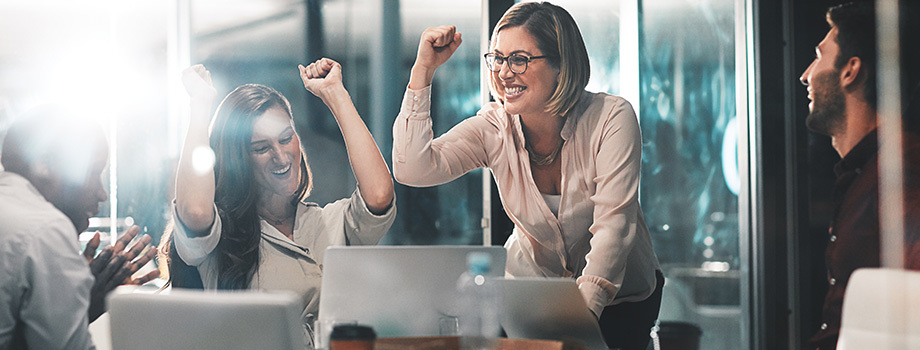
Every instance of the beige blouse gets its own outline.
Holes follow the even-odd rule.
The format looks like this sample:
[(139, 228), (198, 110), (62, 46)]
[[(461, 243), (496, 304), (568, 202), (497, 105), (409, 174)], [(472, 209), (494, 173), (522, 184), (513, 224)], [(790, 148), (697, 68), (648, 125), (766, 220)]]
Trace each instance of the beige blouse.
[[(368, 209), (359, 191), (355, 190), (351, 197), (342, 199), (321, 207), (314, 203), (300, 203), (297, 209), (292, 241), (265, 221), (261, 219), (260, 261), (249, 288), (256, 290), (277, 290), (292, 291), (300, 297), (303, 307), (302, 318), (308, 334), (312, 335), (313, 320), (317, 318), (325, 249), (330, 246), (353, 245), (376, 245), (395, 220), (396, 207), (395, 200), (385, 214), (375, 215)], [(182, 225), (176, 225), (175, 240), (177, 252), (186, 264), (197, 267), (206, 290), (217, 289), (218, 280), (216, 255), (212, 254), (220, 239), (222, 224), (215, 205), (215, 220), (208, 235), (190, 238)], [(178, 221), (178, 213), (173, 209), (174, 220)]]
[(656, 286), (655, 271), (659, 266), (641, 210), (638, 197), (641, 153), (641, 137), (636, 114), (624, 98), (606, 94), (586, 92), (566, 120), (560, 136), (565, 140), (559, 156), (562, 174), (560, 203), (557, 216), (551, 212), (533, 180), (519, 116), (506, 114), (501, 104), (491, 103), (484, 106), (476, 116), (464, 120), (440, 137), (433, 139), (429, 88), (406, 91), (400, 112), (394, 124), (393, 168), (396, 181), (411, 186), (433, 186), (451, 181), (471, 170), (481, 167), (490, 168), (497, 184), (503, 205), (516, 227), (505, 245), (508, 252), (506, 275), (510, 277), (574, 277), (589, 307), (598, 317), (604, 307), (626, 301), (641, 301), (651, 295)]

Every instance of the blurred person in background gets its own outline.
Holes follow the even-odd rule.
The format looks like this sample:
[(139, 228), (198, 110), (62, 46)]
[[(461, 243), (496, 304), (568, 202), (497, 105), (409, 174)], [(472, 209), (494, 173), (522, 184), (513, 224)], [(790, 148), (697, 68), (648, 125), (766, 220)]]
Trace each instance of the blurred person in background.
[(0, 293), (0, 349), (94, 349), (87, 326), (105, 311), (105, 296), (120, 284), (143, 284), (158, 276), (157, 270), (134, 279), (130, 276), (154, 256), (156, 250), (148, 245), (150, 237), (145, 235), (125, 252), (125, 248), (140, 230), (137, 226), (132, 227), (112, 246), (107, 247), (96, 255), (100, 240), (99, 232), (89, 241), (81, 257), (78, 237), (88, 226), (88, 219), (96, 215), (100, 204), (108, 198), (102, 183), (102, 173), (107, 164), (108, 148), (103, 131), (98, 124), (75, 117), (74, 113), (58, 107), (42, 107), (32, 114), (13, 123), (4, 139), (0, 161), (4, 169), (0, 174)]
[[(799, 78), (807, 88), (810, 112), (805, 121), (811, 131), (830, 136), (833, 147), (842, 159), (833, 167), (837, 177), (834, 192), (835, 212), (828, 230), (828, 245), (825, 255), (828, 289), (822, 311), (822, 325), (810, 340), (811, 347), (824, 350), (836, 348), (841, 322), (841, 314), (845, 290), (852, 272), (861, 267), (880, 267), (878, 120), (876, 83), (877, 79), (875, 6), (870, 2), (846, 4), (830, 8), (825, 16), (830, 28), (823, 40), (815, 47), (815, 58)], [(920, 138), (913, 133), (903, 132), (904, 204), (902, 208), (905, 222), (905, 269), (920, 269)]]

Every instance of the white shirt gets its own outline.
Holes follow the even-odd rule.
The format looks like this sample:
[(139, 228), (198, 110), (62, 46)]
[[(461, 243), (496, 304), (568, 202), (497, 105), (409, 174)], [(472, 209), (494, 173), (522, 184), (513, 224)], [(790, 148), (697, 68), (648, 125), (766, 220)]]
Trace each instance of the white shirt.
[(496, 181), (503, 205), (516, 227), (505, 245), (508, 252), (506, 276), (561, 277), (575, 278), (589, 308), (598, 316), (606, 305), (644, 300), (655, 291), (658, 263), (639, 203), (639, 181), (641, 157), (641, 137), (637, 118), (630, 104), (623, 98), (607, 94), (586, 92), (566, 118), (561, 134), (565, 141), (558, 157), (561, 164), (561, 197), (557, 216), (553, 214), (534, 183), (519, 116), (507, 114), (499, 103), (486, 104), (475, 116), (462, 121), (437, 139), (433, 138), (429, 87), (419, 90), (407, 89), (400, 112), (394, 123), (393, 169), (396, 181), (412, 186), (433, 186), (453, 180), (471, 170), (482, 167), (489, 167)]
[(94, 279), (84, 258), (79, 253), (78, 234), (72, 222), (49, 202), (24, 178), (14, 173), (0, 171), (0, 349), (14, 348), (43, 349), (95, 349), (88, 330), (88, 311), (90, 292)]
[(553, 214), (554, 215), (558, 216), (558, 212), (561, 199), (561, 195), (554, 195), (542, 193), (541, 194), (548, 207)]
[[(312, 334), (313, 322), (317, 317), (325, 248), (331, 246), (354, 245), (376, 245), (393, 223), (396, 213), (395, 199), (387, 212), (381, 215), (374, 215), (367, 207), (358, 189), (350, 197), (338, 200), (321, 208), (316, 203), (300, 203), (297, 209), (293, 232), (293, 242), (264, 220), (261, 220), (260, 262), (250, 284), (251, 289), (291, 291), (299, 295), (303, 307), (302, 320), (308, 334)], [(218, 287), (217, 256), (213, 253), (220, 239), (222, 224), (215, 205), (214, 210), (215, 219), (208, 234), (200, 237), (190, 238), (182, 225), (177, 223), (174, 235), (177, 252), (186, 264), (197, 267), (205, 289), (214, 290)], [(180, 223), (174, 204), (173, 215), (175, 222)]]

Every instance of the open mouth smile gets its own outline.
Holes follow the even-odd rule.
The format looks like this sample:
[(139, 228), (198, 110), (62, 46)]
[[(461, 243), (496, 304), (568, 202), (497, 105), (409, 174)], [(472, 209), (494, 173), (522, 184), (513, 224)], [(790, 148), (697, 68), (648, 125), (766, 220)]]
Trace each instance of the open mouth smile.
[(280, 169), (276, 170), (272, 170), (271, 173), (275, 175), (283, 175), (289, 172), (291, 168), (291, 164), (287, 164), (286, 166)]

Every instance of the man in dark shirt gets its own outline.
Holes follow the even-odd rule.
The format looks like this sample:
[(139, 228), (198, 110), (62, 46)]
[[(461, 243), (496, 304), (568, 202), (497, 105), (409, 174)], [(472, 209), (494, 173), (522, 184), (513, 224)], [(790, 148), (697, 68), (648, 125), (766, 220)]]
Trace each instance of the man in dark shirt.
[[(828, 245), (826, 256), (828, 291), (824, 302), (821, 327), (809, 342), (816, 349), (834, 349), (838, 339), (844, 293), (850, 275), (858, 268), (880, 266), (879, 209), (879, 184), (876, 95), (876, 29), (874, 8), (870, 5), (850, 3), (829, 9), (826, 16), (831, 29), (816, 48), (816, 57), (799, 79), (807, 86), (810, 113), (805, 124), (810, 130), (830, 136), (834, 148), (842, 158), (834, 168), (837, 177), (834, 193), (835, 210), (833, 220), (828, 230)], [(920, 175), (920, 139), (906, 132), (904, 136), (905, 228), (905, 268), (920, 269), (920, 238)]]

